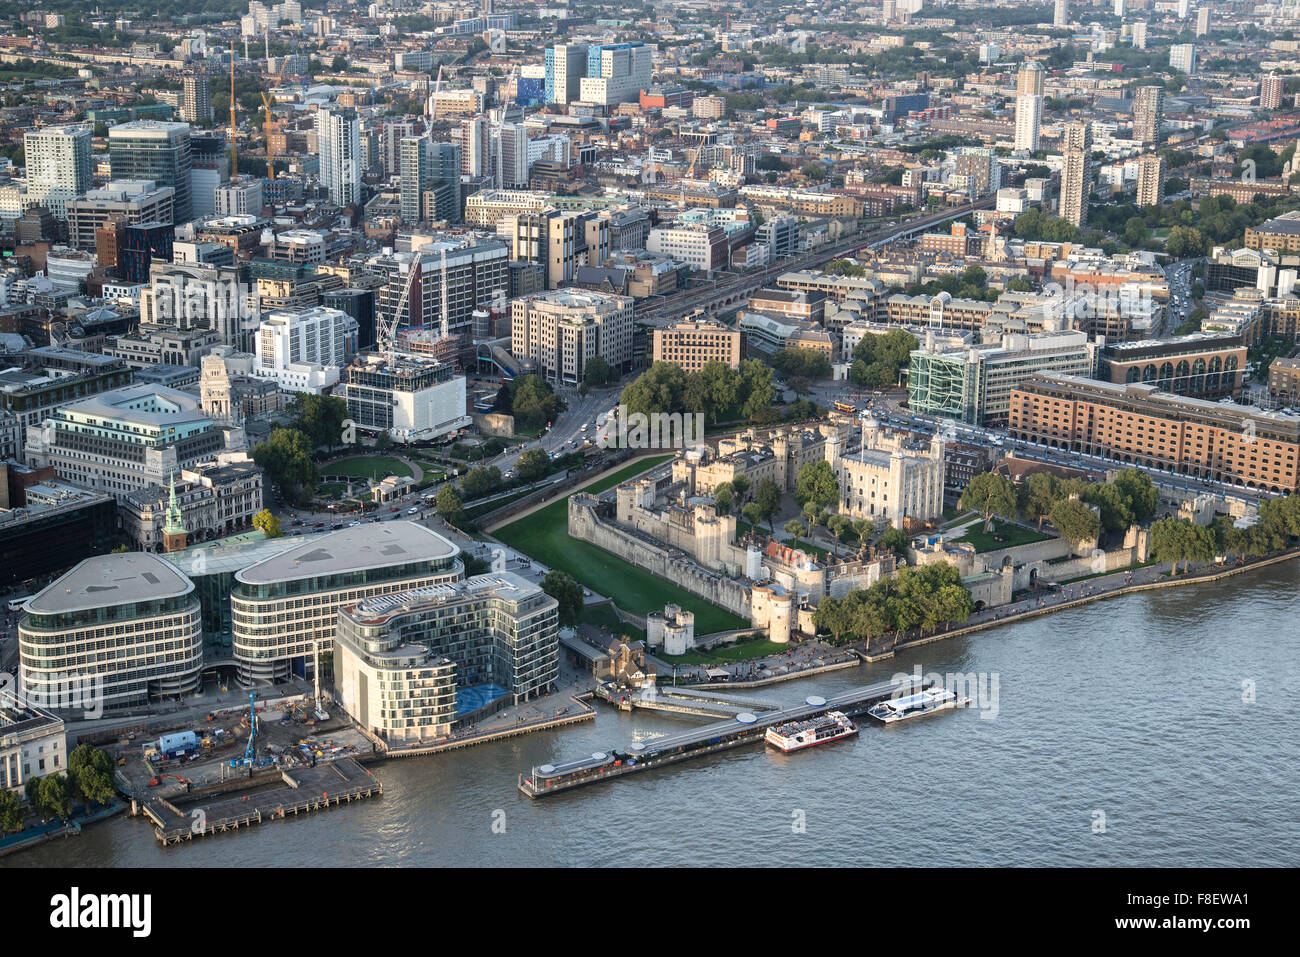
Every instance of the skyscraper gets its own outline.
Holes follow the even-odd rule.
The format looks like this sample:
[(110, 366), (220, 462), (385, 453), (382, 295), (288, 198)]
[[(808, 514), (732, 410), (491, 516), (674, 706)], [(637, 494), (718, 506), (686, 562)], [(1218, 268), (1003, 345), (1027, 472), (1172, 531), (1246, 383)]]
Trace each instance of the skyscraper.
[(359, 205), (361, 201), (360, 129), (358, 115), (354, 109), (328, 106), (319, 109), (316, 116), (316, 129), (319, 153), (319, 181), (328, 192), (331, 203), (341, 206)]
[(1053, 25), (1056, 27), (1064, 27), (1068, 25), (1069, 21), (1069, 13), (1068, 0), (1055, 0)]
[(1030, 61), (1019, 71), (1017, 79), (1014, 149), (1034, 152), (1039, 148), (1040, 132), (1043, 104), (1043, 69), (1039, 61)]
[(1123, 18), (1126, 11), (1126, 5), (1125, 0), (1113, 0), (1113, 15), (1117, 17)]
[(545, 98), (547, 103), (566, 104), (579, 98), (581, 80), (586, 74), (588, 59), (588, 49), (587, 45), (571, 44), (557, 44), (545, 51), (544, 59), (545, 71)]
[(514, 189), (526, 188), (528, 179), (528, 138), (526, 129), (516, 124), (506, 123), (493, 131), (494, 146), (492, 151), (494, 164), (495, 184), (497, 188)]
[(1141, 207), (1160, 205), (1164, 197), (1164, 158), (1157, 154), (1147, 154), (1138, 159), (1137, 205)]
[(183, 120), (193, 124), (204, 124), (212, 121), (212, 110), (210, 102), (210, 80), (206, 74), (193, 74), (183, 78), (183, 93), (180, 112)]
[(91, 156), (91, 131), (87, 126), (69, 126), (44, 128), (24, 134), (28, 196), (44, 204), (57, 219), (66, 219), (66, 202), (86, 192), (92, 185)]
[(1147, 45), (1147, 25), (1146, 21), (1135, 21), (1132, 26), (1132, 44), (1135, 49), (1145, 50)]
[(1091, 130), (1086, 123), (1072, 122), (1064, 125), (1064, 158), (1061, 174), (1060, 217), (1078, 228), (1082, 228), (1087, 222), (1091, 185), (1091, 170), (1089, 160), (1091, 141)]
[(1283, 77), (1277, 74), (1267, 74), (1261, 79), (1260, 108), (1267, 110), (1275, 110), (1281, 107), (1284, 84)]
[(117, 180), (152, 180), (159, 186), (170, 186), (174, 191), (174, 221), (179, 224), (188, 222), (193, 217), (191, 176), (192, 158), (191, 128), (187, 123), (138, 120), (111, 127), (109, 131), (109, 155), (112, 179)]
[(465, 175), (475, 178), (491, 174), (491, 140), (488, 134), (488, 121), (484, 116), (460, 121), (459, 134), (462, 164), (461, 172)]
[(651, 78), (651, 49), (640, 41), (614, 44), (593, 45), (588, 48), (586, 75), (579, 83), (579, 96), (582, 101), (609, 106), (638, 99), (640, 91), (649, 87)]
[(1161, 133), (1163, 121), (1163, 107), (1164, 89), (1160, 86), (1144, 86), (1138, 88), (1135, 94), (1133, 108), (1133, 139), (1140, 143), (1160, 143)]
[(1201, 6), (1198, 10), (1195, 35), (1199, 37), (1208, 34), (1210, 23), (1210, 9), (1206, 6)]
[(401, 144), (400, 207), (402, 219), (408, 222), (439, 219), (457, 223), (462, 217), (460, 199), (461, 150), (459, 143), (434, 142), (426, 135), (404, 138)]

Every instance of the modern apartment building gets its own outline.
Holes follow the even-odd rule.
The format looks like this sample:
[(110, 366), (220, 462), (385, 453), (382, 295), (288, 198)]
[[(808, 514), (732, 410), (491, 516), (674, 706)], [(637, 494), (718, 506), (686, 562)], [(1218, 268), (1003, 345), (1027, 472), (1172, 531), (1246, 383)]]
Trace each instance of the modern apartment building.
[(217, 188), (214, 194), (215, 215), (223, 217), (228, 216), (257, 216), (261, 214), (263, 203), (263, 181), (259, 178), (251, 178), (245, 180), (233, 181)]
[(112, 180), (153, 181), (158, 187), (170, 187), (173, 191), (173, 222), (187, 223), (192, 217), (191, 178), (192, 157), (191, 129), (188, 123), (147, 120), (137, 120), (110, 127), (108, 145)]
[(242, 685), (285, 680), (293, 673), (306, 674), (317, 649), (322, 655), (334, 651), (334, 638), (339, 609), (368, 598), (453, 582), (465, 577), (457, 545), (417, 523), (403, 521), (350, 527), (304, 543), (242, 569), (235, 576), (231, 599), (234, 655)]
[(1016, 438), (1112, 458), (1138, 465), (1279, 492), (1298, 491), (1297, 457), (1300, 452), (1300, 418), (1255, 408), (1172, 395), (1158, 390), (1154, 384), (1138, 382), (1119, 384), (1058, 375), (1036, 377), (1013, 392), (1008, 430)]
[(359, 205), (361, 201), (360, 123), (356, 111), (347, 107), (327, 106), (317, 110), (315, 122), (319, 152), (319, 181), (328, 193), (330, 202), (338, 206)]
[(517, 299), (512, 302), (512, 354), (519, 359), (530, 358), (536, 361), (543, 377), (566, 384), (576, 385), (582, 381), (588, 360), (601, 355), (614, 370), (626, 371), (632, 359), (633, 298), (586, 291), (558, 290)]
[(1156, 144), (1162, 141), (1164, 95), (1164, 86), (1149, 85), (1140, 87), (1135, 92), (1132, 111), (1133, 119), (1133, 127), (1132, 138), (1142, 144)]
[(544, 56), (545, 78), (545, 102), (549, 104), (566, 104), (580, 98), (580, 86), (582, 78), (586, 75), (588, 59), (588, 46), (583, 44), (558, 44), (546, 49)]
[(185, 76), (182, 81), (182, 93), (180, 109), (181, 118), (188, 123), (201, 125), (211, 122), (213, 115), (210, 96), (211, 92), (210, 78), (202, 73)]
[(572, 282), (579, 266), (601, 266), (610, 255), (610, 219), (594, 211), (563, 210), (548, 208), (536, 213), (515, 214), (503, 218), (497, 225), (497, 232), (510, 246), (512, 262), (540, 263), (544, 270), (547, 289), (554, 289)]
[(500, 221), (507, 216), (528, 213), (539, 213), (549, 206), (549, 194), (537, 191), (499, 189), (476, 192), (467, 197), (465, 207), (465, 219), (467, 225), (490, 229), (495, 229)]
[(1142, 207), (1162, 205), (1164, 197), (1164, 158), (1158, 154), (1148, 154), (1138, 159), (1137, 205)]
[[(451, 583), (362, 600), (339, 611), (335, 642), (336, 682), (345, 711), (369, 731), (393, 745), (410, 744), (445, 736), (461, 721), (507, 704), (517, 704), (548, 692), (558, 676), (557, 602), (537, 585), (510, 572), (500, 572)], [(462, 699), (458, 691), (475, 691)]]
[(257, 336), (253, 375), (275, 379), (282, 391), (318, 394), (338, 382), (341, 369), (355, 351), (358, 325), (355, 319), (340, 310), (319, 306), (300, 311), (282, 310), (268, 313), (261, 323)]
[(710, 361), (719, 361), (736, 370), (741, 360), (741, 331), (714, 321), (689, 319), (680, 321), (666, 328), (654, 328), (651, 338), (651, 362), (669, 362), (679, 366), (688, 373), (697, 371)]
[[(128, 552), (95, 556), (81, 562), (28, 601), (18, 626), (21, 686), (25, 695), (54, 704), (53, 711), (71, 713), (147, 706), (163, 699), (181, 697), (198, 691), (202, 666), (202, 639), (199, 602), (192, 582), (175, 566), (147, 553)], [(83, 696), (67, 697), (69, 687), (84, 689)]]
[(27, 176), (27, 201), (31, 203), (44, 203), (57, 219), (66, 219), (66, 202), (86, 192), (92, 185), (92, 135), (89, 126), (70, 125), (30, 131), (24, 134), (24, 151)]
[(1014, 149), (1035, 152), (1039, 147), (1044, 97), (1044, 69), (1039, 61), (1031, 61), (1018, 71), (1015, 123)]

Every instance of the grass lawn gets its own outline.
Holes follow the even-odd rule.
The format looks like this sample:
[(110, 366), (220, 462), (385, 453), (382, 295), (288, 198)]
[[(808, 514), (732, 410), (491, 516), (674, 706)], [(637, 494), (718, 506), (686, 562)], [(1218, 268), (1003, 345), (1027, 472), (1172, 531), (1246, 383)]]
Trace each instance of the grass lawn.
[(377, 481), (387, 472), (403, 477), (413, 477), (410, 467), (398, 459), (387, 456), (358, 456), (319, 466), (321, 474), (366, 478)]
[(982, 521), (974, 526), (963, 536), (954, 541), (974, 543), (977, 552), (983, 552), (1048, 540), (1051, 536), (1024, 527), (1003, 522), (995, 518), (991, 533), (985, 533)]
[(700, 665), (739, 661), (786, 653), (790, 648), (790, 644), (780, 644), (762, 638), (743, 642), (730, 646), (691, 652), (678, 656), (656, 654), (657, 657), (671, 664), (685, 664)]
[[(662, 610), (666, 603), (675, 603), (695, 613), (695, 633), (702, 635), (745, 627), (748, 623), (734, 615), (680, 588), (589, 543), (570, 538), (567, 532), (567, 495), (496, 531), (495, 537), (550, 567), (564, 571), (597, 593), (610, 596), (625, 610), (640, 615)], [(672, 458), (666, 455), (638, 461), (588, 486), (584, 491), (595, 495)]]
[(821, 560), (826, 559), (830, 553), (827, 549), (809, 543), (802, 539), (796, 539), (791, 542), (792, 546)]
[(594, 626), (598, 628), (603, 625), (608, 628), (611, 636), (624, 635), (631, 640), (644, 640), (645, 635), (644, 631), (633, 624), (620, 621), (611, 604), (602, 604), (585, 606), (581, 619), (582, 623)]

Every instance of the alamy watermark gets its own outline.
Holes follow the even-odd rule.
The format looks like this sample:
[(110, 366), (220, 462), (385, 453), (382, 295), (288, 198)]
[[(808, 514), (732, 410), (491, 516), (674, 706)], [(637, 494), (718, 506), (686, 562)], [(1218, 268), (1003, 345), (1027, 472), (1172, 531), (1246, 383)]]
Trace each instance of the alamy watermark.
[(921, 664), (916, 664), (911, 673), (896, 673), (890, 681), (901, 685), (894, 697), (902, 697), (917, 692), (922, 684), (935, 690), (945, 690), (953, 693), (959, 702), (966, 701), (963, 707), (974, 708), (980, 711), (980, 718), (995, 719), (1000, 711), (999, 695), (1000, 683), (999, 673), (923, 673)]
[(602, 449), (618, 448), (633, 449), (684, 449), (704, 441), (704, 413), (628, 413), (627, 406), (621, 403), (614, 414), (609, 414), (598, 425), (595, 444)]
[(11, 700), (19, 707), (29, 707), (43, 710), (63, 712), (80, 711), (84, 720), (94, 720), (103, 716), (104, 699), (103, 678), (101, 674), (67, 674), (55, 672), (41, 675), (41, 680), (37, 683), (19, 685), (12, 675), (0, 672), (0, 699)]

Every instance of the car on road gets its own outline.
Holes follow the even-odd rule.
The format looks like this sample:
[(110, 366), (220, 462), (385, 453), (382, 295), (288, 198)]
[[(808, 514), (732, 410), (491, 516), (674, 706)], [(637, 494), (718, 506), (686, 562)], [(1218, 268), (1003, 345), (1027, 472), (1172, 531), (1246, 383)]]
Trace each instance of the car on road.
[(407, 510), (406, 514), (411, 515), (417, 515), (421, 510), (417, 507), (412, 507)]

